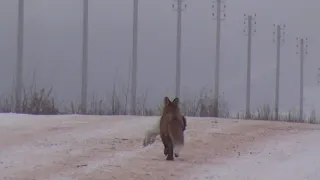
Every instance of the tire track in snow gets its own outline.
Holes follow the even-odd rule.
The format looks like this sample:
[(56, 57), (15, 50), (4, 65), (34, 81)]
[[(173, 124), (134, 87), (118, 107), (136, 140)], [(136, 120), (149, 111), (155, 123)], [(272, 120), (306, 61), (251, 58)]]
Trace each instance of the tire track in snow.
[[(0, 155), (1, 162), (0, 167), (5, 172), (0, 172), (4, 176), (12, 174), (24, 174), (23, 177), (33, 177), (35, 174), (40, 177), (46, 175), (48, 171), (55, 170), (62, 170), (67, 166), (74, 163), (79, 159), (88, 157), (84, 154), (92, 152), (92, 150), (96, 149), (95, 144), (99, 144), (96, 140), (108, 136), (112, 137), (116, 134), (121, 135), (124, 129), (120, 128), (125, 124), (135, 124), (129, 121), (136, 120), (136, 117), (123, 117), (120, 119), (117, 117), (110, 117), (102, 118), (98, 121), (94, 120), (91, 122), (92, 117), (88, 116), (86, 117), (82, 117), (87, 119), (87, 124), (72, 130), (68, 130), (63, 133), (59, 132), (59, 131), (42, 134), (38, 134), (39, 138), (30, 140), (19, 146), (10, 147), (2, 151)], [(72, 118), (66, 121), (73, 121)], [(103, 143), (102, 146), (106, 146)], [(103, 149), (103, 147), (99, 146)]]

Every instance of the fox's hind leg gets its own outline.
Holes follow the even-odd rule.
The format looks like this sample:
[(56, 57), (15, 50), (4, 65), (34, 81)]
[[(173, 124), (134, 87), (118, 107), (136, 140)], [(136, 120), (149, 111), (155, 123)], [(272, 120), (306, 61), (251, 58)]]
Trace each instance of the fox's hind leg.
[(163, 135), (161, 135), (161, 139), (163, 143), (164, 147), (164, 155), (166, 155), (167, 157), (168, 153), (168, 146), (167, 143), (168, 145), (168, 140), (167, 139), (169, 138)]
[(174, 155), (173, 148), (173, 144), (170, 138), (168, 138), (169, 140), (168, 145), (167, 143), (168, 149), (168, 155), (166, 160), (172, 160), (173, 161), (174, 160), (174, 156), (172, 155)]
[(164, 147), (164, 153), (167, 157), (166, 160), (174, 160), (173, 153), (173, 144), (169, 136), (161, 135), (161, 137)]

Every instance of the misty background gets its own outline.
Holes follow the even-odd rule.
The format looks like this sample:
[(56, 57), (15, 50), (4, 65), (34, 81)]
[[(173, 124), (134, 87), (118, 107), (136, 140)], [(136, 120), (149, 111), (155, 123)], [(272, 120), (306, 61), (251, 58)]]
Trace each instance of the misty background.
[[(257, 32), (252, 39), (251, 106), (252, 110), (263, 104), (269, 104), (273, 107), (274, 103), (276, 58), (276, 45), (273, 41), (274, 24), (285, 24), (285, 43), (281, 46), (280, 79), (280, 100), (279, 105), (280, 111), (286, 111), (298, 106), (299, 100), (299, 56), (295, 54), (298, 49), (296, 37), (308, 38), (308, 54), (305, 59), (304, 83), (305, 91), (305, 104), (316, 107), (319, 89), (317, 75), (320, 40), (320, 22), (316, 21), (320, 14), (318, 10), (320, 2), (313, 0), (226, 0), (226, 18), (222, 23), (221, 35), (220, 92), (228, 102), (231, 112), (245, 110), (245, 100), (247, 48), (247, 36), (243, 34), (244, 24), (244, 14), (256, 14), (256, 28)], [(81, 97), (82, 24), (83, 0), (25, 0), (23, 81), (27, 89), (31, 84), (35, 73), (37, 88), (53, 88), (53, 94), (59, 104), (72, 101), (80, 101)], [(129, 69), (132, 58), (132, 28), (133, 0), (89, 0), (88, 101), (94, 95), (96, 100), (110, 98), (114, 81), (121, 92), (127, 84), (129, 76)], [(137, 96), (148, 91), (147, 106), (155, 106), (162, 102), (164, 96), (173, 97), (175, 88), (175, 64), (177, 12), (172, 9), (173, 0), (152, 1), (148, 0), (139, 0), (138, 49), (138, 71)], [(196, 99), (204, 87), (208, 90), (213, 88), (214, 76), (216, 20), (212, 18), (212, 0), (186, 0), (187, 8), (182, 14), (181, 92), (182, 99)], [(13, 90), (13, 80), (15, 75), (17, 48), (18, 0), (0, 0), (0, 95), (9, 95)]]

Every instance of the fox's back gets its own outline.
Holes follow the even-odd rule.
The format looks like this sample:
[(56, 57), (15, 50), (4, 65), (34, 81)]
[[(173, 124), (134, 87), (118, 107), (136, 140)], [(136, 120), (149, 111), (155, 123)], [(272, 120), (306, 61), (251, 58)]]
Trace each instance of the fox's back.
[(184, 126), (185, 126), (184, 124), (182, 115), (181, 115), (179, 110), (171, 110), (171, 112), (170, 109), (166, 111), (165, 110), (160, 120), (160, 132), (165, 135), (169, 135), (169, 131), (171, 131), (172, 134), (175, 134), (180, 133), (180, 130), (183, 134)]
[(179, 100), (180, 99), (176, 98), (171, 102), (168, 97), (164, 97), (164, 107), (162, 113), (162, 115), (160, 121), (160, 134), (163, 144), (164, 142), (165, 149), (164, 154), (167, 155), (168, 153), (167, 160), (173, 160), (173, 151), (175, 155), (177, 158), (181, 149), (184, 145), (184, 136), (183, 132), (185, 127), (185, 123), (184, 122), (183, 117), (180, 113), (179, 105)]

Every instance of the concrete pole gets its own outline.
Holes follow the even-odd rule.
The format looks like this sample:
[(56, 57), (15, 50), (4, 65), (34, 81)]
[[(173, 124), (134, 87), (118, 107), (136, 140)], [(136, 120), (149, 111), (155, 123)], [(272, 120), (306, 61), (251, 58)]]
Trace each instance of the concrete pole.
[(82, 57), (82, 82), (81, 95), (81, 99), (82, 113), (85, 114), (87, 113), (87, 99), (88, 73), (88, 0), (83, 0), (83, 38)]
[(131, 115), (136, 115), (136, 100), (137, 82), (137, 55), (138, 37), (138, 0), (134, 0), (133, 11), (133, 37), (132, 56), (132, 63), (131, 88)]
[(300, 103), (300, 107), (299, 120), (302, 121), (303, 121), (303, 76), (304, 60), (304, 40), (302, 37), (300, 40), (300, 101), (299, 105)]
[(177, 5), (178, 3), (177, 12), (177, 32), (176, 56), (176, 92), (175, 90), (176, 98), (177, 96), (180, 100), (180, 95), (181, 77), (181, 37), (182, 29), (181, 31), (182, 13), (182, 0), (178, 0)]
[(215, 117), (219, 117), (219, 89), (220, 69), (220, 41), (221, 35), (220, 37), (221, 27), (221, 0), (217, 0), (217, 11), (216, 15), (217, 19), (217, 25), (216, 23), (217, 28), (216, 33), (216, 55), (215, 68), (215, 72), (214, 89), (214, 103), (213, 116)]
[(21, 103), (22, 97), (21, 99), (22, 93), (22, 87), (23, 81), (22, 83), (23, 67), (23, 50), (24, 36), (23, 38), (24, 32), (24, 0), (19, 0), (18, 9), (18, 27), (17, 46), (17, 54), (16, 73), (16, 86), (15, 95), (16, 99), (15, 106), (15, 112), (18, 113), (22, 112), (21, 106), (22, 101)]
[(252, 30), (252, 15), (248, 16), (248, 36), (247, 53), (247, 77), (246, 94), (246, 119), (250, 119), (251, 115), (250, 114), (250, 99), (251, 81), (251, 48)]
[(277, 44), (276, 67), (276, 82), (275, 99), (275, 120), (278, 120), (279, 118), (279, 86), (280, 70), (280, 53), (281, 37), (281, 29), (280, 25), (277, 25)]

